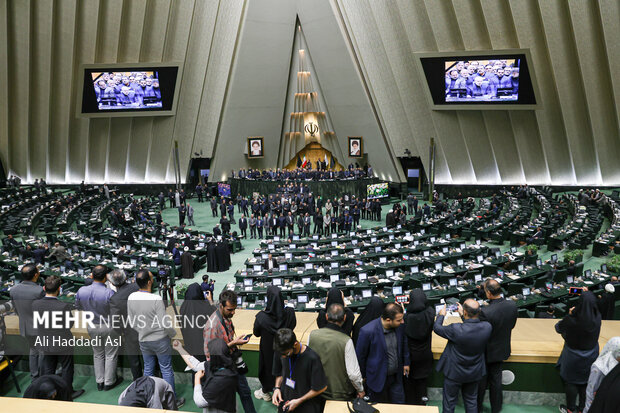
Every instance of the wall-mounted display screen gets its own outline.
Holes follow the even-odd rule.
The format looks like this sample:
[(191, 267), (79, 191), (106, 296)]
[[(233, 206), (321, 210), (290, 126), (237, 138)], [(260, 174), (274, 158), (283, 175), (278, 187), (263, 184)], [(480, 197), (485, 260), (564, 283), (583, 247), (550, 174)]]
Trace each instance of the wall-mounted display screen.
[(420, 62), (435, 109), (497, 109), (512, 105), (510, 109), (532, 109), (537, 103), (534, 91), (532, 74), (525, 51), (518, 53), (504, 53), (508, 51), (491, 51), (486, 53), (482, 52), (438, 53), (420, 55)]
[(367, 198), (369, 199), (384, 198), (389, 196), (389, 190), (388, 183), (378, 183), (380, 184), (367, 185)]
[(146, 64), (118, 64), (114, 65), (88, 65), (83, 68), (83, 83), (80, 115), (90, 117), (136, 116), (172, 115), (176, 106), (176, 93), (178, 88), (179, 72), (179, 66), (173, 66)]

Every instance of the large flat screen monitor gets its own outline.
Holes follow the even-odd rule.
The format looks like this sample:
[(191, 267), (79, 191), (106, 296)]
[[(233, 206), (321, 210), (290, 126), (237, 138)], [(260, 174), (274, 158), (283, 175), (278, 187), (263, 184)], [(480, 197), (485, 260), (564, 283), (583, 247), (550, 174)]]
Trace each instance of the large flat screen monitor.
[(77, 115), (87, 117), (167, 116), (175, 114), (180, 77), (180, 64), (148, 63), (133, 63), (131, 64), (118, 64), (84, 65), (82, 69), (83, 74), (82, 97)]
[(531, 60), (527, 50), (468, 52), (440, 53), (418, 55), (431, 100), (434, 109), (535, 109), (537, 104), (532, 70), (530, 64)]
[(389, 196), (389, 190), (388, 183), (381, 183), (377, 184), (367, 185), (367, 198), (371, 199), (384, 198)]

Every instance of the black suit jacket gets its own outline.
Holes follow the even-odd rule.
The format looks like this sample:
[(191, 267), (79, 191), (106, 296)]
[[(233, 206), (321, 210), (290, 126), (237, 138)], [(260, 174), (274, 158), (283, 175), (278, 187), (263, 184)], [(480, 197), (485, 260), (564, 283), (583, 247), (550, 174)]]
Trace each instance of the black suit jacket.
[[(277, 260), (272, 258), (273, 266), (272, 268), (274, 269), (278, 269), (278, 264)], [(269, 259), (265, 259), (264, 261), (264, 265), (263, 265), (265, 269), (269, 269)]]
[[(54, 342), (54, 339), (69, 339), (73, 338), (70, 328), (66, 328), (65, 320), (71, 313), (72, 306), (55, 298), (46, 296), (39, 300), (33, 301), (32, 306), (33, 312), (37, 312), (41, 314), (49, 313), (48, 318), (50, 324), (47, 326), (43, 325), (39, 325), (37, 329), (37, 336), (41, 338), (39, 345), (34, 346), (46, 353), (56, 354), (68, 352), (67, 347), (62, 345), (62, 342)], [(53, 328), (52, 322), (55, 313), (60, 314), (58, 319), (63, 328)]]
[(478, 319), (474, 319), (464, 320), (463, 323), (454, 323), (443, 327), (444, 316), (438, 315), (435, 321), (434, 328), (435, 333), (448, 340), (446, 347), (441, 356), (436, 368), (437, 371), (442, 371), (446, 377), (459, 383), (469, 383), (479, 381), (486, 373), (484, 350), (487, 345), (492, 329), (491, 325)]
[(483, 321), (488, 321), (492, 327), (492, 333), (487, 346), (486, 355), (486, 362), (490, 363), (503, 361), (509, 358), (511, 351), (511, 332), (516, 323), (518, 312), (515, 302), (499, 298), (490, 302), (489, 306), (482, 308), (480, 319)]

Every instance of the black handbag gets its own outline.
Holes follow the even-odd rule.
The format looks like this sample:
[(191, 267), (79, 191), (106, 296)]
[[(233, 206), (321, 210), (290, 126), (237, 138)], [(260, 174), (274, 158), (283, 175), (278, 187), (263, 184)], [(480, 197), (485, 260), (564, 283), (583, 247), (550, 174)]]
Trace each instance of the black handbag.
[(380, 411), (374, 407), (370, 404), (365, 401), (361, 398), (356, 398), (351, 402), (347, 402), (347, 406), (350, 413), (376, 413)]

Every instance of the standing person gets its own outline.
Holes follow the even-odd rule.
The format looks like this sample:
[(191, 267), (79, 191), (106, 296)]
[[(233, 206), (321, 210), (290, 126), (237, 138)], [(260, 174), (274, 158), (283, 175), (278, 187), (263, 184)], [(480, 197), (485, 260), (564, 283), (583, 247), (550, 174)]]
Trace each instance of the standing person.
[(611, 338), (606, 344), (597, 360), (592, 365), (586, 391), (586, 401), (583, 413), (588, 413), (594, 399), (595, 395), (598, 391), (602, 381), (620, 362), (620, 337), (616, 336)]
[(437, 370), (444, 373), (443, 398), (443, 413), (453, 413), (458, 399), (459, 389), (462, 393), (466, 413), (478, 413), (477, 399), (478, 383), (481, 377), (486, 374), (486, 369), (484, 356), (486, 347), (492, 331), (491, 323), (479, 320), (480, 308), (478, 302), (473, 299), (467, 299), (462, 306), (458, 303), (458, 311), (463, 319), (463, 323), (454, 323), (446, 326), (442, 325), (446, 314), (446, 306), (441, 309), (435, 321), (434, 328), (435, 333), (449, 341), (437, 365)]
[(194, 275), (194, 263), (192, 255), (188, 246), (184, 246), (184, 251), (181, 255), (181, 265), (182, 277), (185, 279), (192, 279)]
[(320, 357), (327, 380), (327, 388), (322, 396), (327, 400), (339, 400), (348, 401), (356, 396), (361, 398), (365, 396), (362, 377), (353, 342), (350, 337), (342, 332), (341, 328), (346, 318), (345, 308), (340, 304), (331, 304), (328, 308), (326, 313), (327, 325), (323, 328), (311, 332), (307, 343)]
[[(112, 317), (123, 321), (127, 320), (127, 312), (128, 296), (140, 289), (136, 283), (126, 283), (126, 275), (124, 271), (119, 269), (114, 269), (108, 274), (108, 278), (111, 284), (116, 287), (116, 292), (110, 299), (110, 313)], [(134, 381), (142, 376), (142, 367), (141, 363), (139, 341), (137, 332), (126, 324), (122, 322), (117, 332), (119, 336), (122, 336), (122, 348), (129, 361), (132, 376)]]
[(203, 195), (202, 186), (199, 182), (195, 188), (195, 192), (197, 196), (198, 202), (201, 203), (203, 202)]
[[(598, 356), (599, 352), (598, 342), (601, 325), (601, 316), (596, 304), (596, 296), (585, 287), (576, 306), (571, 308), (566, 316), (555, 325), (556, 332), (562, 335), (565, 341), (563, 349), (558, 361), (559, 373), (565, 384), (566, 404), (559, 407), (561, 412), (574, 412), (581, 411), (585, 407), (586, 391), (591, 366)], [(577, 404), (577, 396), (579, 396), (579, 404)]]
[(218, 215), (218, 209), (217, 198), (214, 196), (213, 195), (210, 199), (210, 205), (212, 212), (212, 217), (217, 217)]
[(257, 313), (253, 328), (253, 335), (260, 338), (259, 353), (259, 368), (258, 377), (262, 387), (254, 392), (254, 396), (258, 399), (262, 399), (270, 402), (272, 397), (271, 393), (275, 385), (275, 377), (273, 374), (273, 368), (274, 350), (273, 345), (276, 332), (281, 328), (287, 328), (293, 330), (296, 325), (296, 317), (293, 309), (285, 306), (281, 291), (277, 286), (269, 286), (266, 294), (267, 304), (267, 308)]
[(169, 208), (174, 208), (175, 206), (175, 196), (171, 189), (169, 189), (168, 194), (169, 204)]
[(179, 227), (181, 227), (184, 225), (187, 211), (186, 206), (182, 204), (178, 206), (179, 218)]
[(73, 336), (67, 324), (67, 318), (71, 316), (71, 306), (58, 300), (62, 281), (60, 277), (53, 275), (45, 278), (45, 296), (39, 300), (35, 300), (32, 304), (33, 313), (38, 313), (41, 315), (48, 313), (49, 318), (53, 318), (59, 322), (56, 324), (64, 327), (60, 328), (54, 328), (54, 323), (50, 323), (50, 326), (42, 325), (38, 327), (37, 333), (40, 343), (35, 343), (35, 347), (43, 354), (41, 365), (40, 376), (51, 375), (55, 374), (57, 365), (60, 364), (62, 369), (61, 376), (69, 388), (71, 389), (72, 399), (75, 399), (84, 393), (84, 389), (74, 390), (72, 385), (74, 373), (73, 347), (69, 346), (64, 347), (54, 344), (54, 338), (62, 340), (71, 340)]
[(378, 318), (382, 315), (385, 304), (380, 298), (376, 296), (372, 296), (369, 303), (359, 316), (355, 321), (353, 325), (352, 332), (352, 339), (355, 345), (358, 340), (360, 330), (366, 325), (372, 321)]
[[(216, 339), (223, 339), (228, 344), (233, 358), (238, 365), (238, 358), (242, 358), (241, 353), (237, 346), (245, 345), (250, 338), (242, 337), (235, 337), (235, 331), (232, 321), (237, 305), (237, 294), (233, 291), (225, 290), (220, 293), (217, 309), (206, 321), (203, 333), (204, 343), (203, 347), (206, 356), (209, 357), (209, 352), (208, 345), (211, 340)], [(256, 413), (253, 403), (251, 392), (247, 379), (244, 373), (238, 371), (238, 392), (245, 413)]]
[(428, 304), (426, 294), (418, 288), (411, 291), (405, 319), (405, 331), (407, 339), (411, 363), (411, 368), (410, 373), (405, 385), (407, 403), (418, 405), (425, 405), (428, 400), (427, 395), (427, 382), (432, 370), (433, 356), (431, 349), (431, 340), (435, 315), (434, 308)]
[[(172, 362), (170, 338), (175, 336), (176, 332), (169, 322), (166, 322), (166, 313), (162, 297), (152, 293), (153, 281), (153, 274), (147, 270), (139, 270), (135, 277), (139, 290), (129, 295), (127, 305), (128, 315), (131, 327), (137, 331), (139, 339), (139, 344), (144, 360), (144, 376), (153, 376), (155, 369), (155, 364), (158, 363), (163, 378), (175, 392), (175, 383)], [(182, 406), (186, 400), (177, 397), (177, 407)]]
[(93, 314), (92, 326), (87, 327), (89, 337), (98, 339), (92, 341), (92, 345), (95, 377), (98, 390), (110, 390), (122, 382), (122, 377), (117, 377), (116, 370), (120, 346), (107, 344), (116, 342), (119, 336), (110, 322), (110, 301), (115, 292), (106, 286), (108, 268), (102, 265), (96, 265), (91, 272), (92, 284), (79, 288), (75, 298), (76, 309)]
[(45, 294), (42, 287), (36, 283), (41, 275), (35, 264), (31, 264), (25, 264), (21, 270), (21, 275), (22, 281), (10, 289), (10, 294), (15, 310), (19, 317), (19, 327), (20, 335), (27, 339), (29, 350), (29, 367), (31, 380), (33, 381), (40, 376), (40, 369), (43, 356), (35, 346), (37, 332), (33, 325), (33, 316), (32, 305), (34, 301), (43, 298)]
[(238, 223), (241, 234), (241, 235), (244, 239), (247, 238), (247, 234), (248, 220), (246, 219), (244, 214), (242, 214), (240, 219)]
[(194, 209), (188, 202), (186, 205), (186, 213), (188, 221), (188, 225), (192, 225), (192, 226), (196, 225), (194, 221)]
[(388, 403), (405, 404), (405, 399), (402, 376), (408, 376), (410, 371), (410, 363), (404, 327), (404, 309), (396, 303), (389, 303), (385, 307), (380, 318), (373, 320), (361, 329), (356, 346), (356, 351), (362, 375), (365, 379), (369, 397), (371, 401)]
[(256, 226), (258, 234), (258, 238), (261, 239), (263, 238), (263, 231), (266, 219), (266, 216), (264, 220), (260, 214), (257, 219), (257, 223)]
[(355, 320), (355, 316), (352, 310), (346, 307), (344, 301), (344, 296), (341, 290), (333, 286), (328, 292), (326, 301), (325, 308), (320, 310), (317, 316), (317, 324), (318, 328), (322, 328), (326, 326), (327, 322), (326, 313), (326, 309), (333, 304), (339, 304), (345, 307), (346, 319), (344, 323), (341, 327), (342, 331), (347, 335), (350, 336), (353, 328), (353, 324)]
[(180, 315), (187, 320), (193, 320), (193, 323), (182, 323), (181, 330), (185, 348), (189, 354), (201, 362), (205, 362), (203, 331), (201, 320), (211, 315), (216, 310), (211, 301), (211, 291), (207, 290), (205, 295), (199, 283), (193, 283), (188, 286), (185, 294), (183, 302), (180, 308)]
[(181, 206), (182, 205), (181, 200), (181, 196), (178, 190), (179, 189), (176, 189), (174, 195), (174, 203), (177, 208)]
[(249, 220), (250, 234), (250, 239), (255, 239), (257, 235), (256, 226), (257, 228), (257, 220), (254, 215), (255, 214), (252, 214)]
[(274, 347), (281, 357), (275, 357), (273, 368), (273, 373), (276, 377), (276, 384), (271, 402), (278, 407), (278, 412), (289, 411), (295, 411), (299, 413), (321, 413), (323, 409), (323, 400), (319, 397), (327, 388), (327, 381), (320, 358), (312, 349), (298, 341), (294, 332), (290, 329), (283, 329), (277, 330), (274, 341)]
[(501, 411), (503, 402), (502, 387), (502, 368), (503, 362), (510, 357), (511, 349), (511, 333), (516, 324), (518, 313), (517, 307), (514, 301), (505, 299), (501, 296), (502, 292), (500, 284), (496, 280), (490, 279), (485, 282), (484, 287), (486, 296), (490, 304), (481, 310), (480, 320), (489, 322), (492, 327), (492, 333), (487, 346), (485, 361), (486, 361), (486, 375), (479, 381), (478, 396), (478, 410), (482, 412), (483, 398), (488, 384), (489, 390), (491, 412), (496, 413)]

